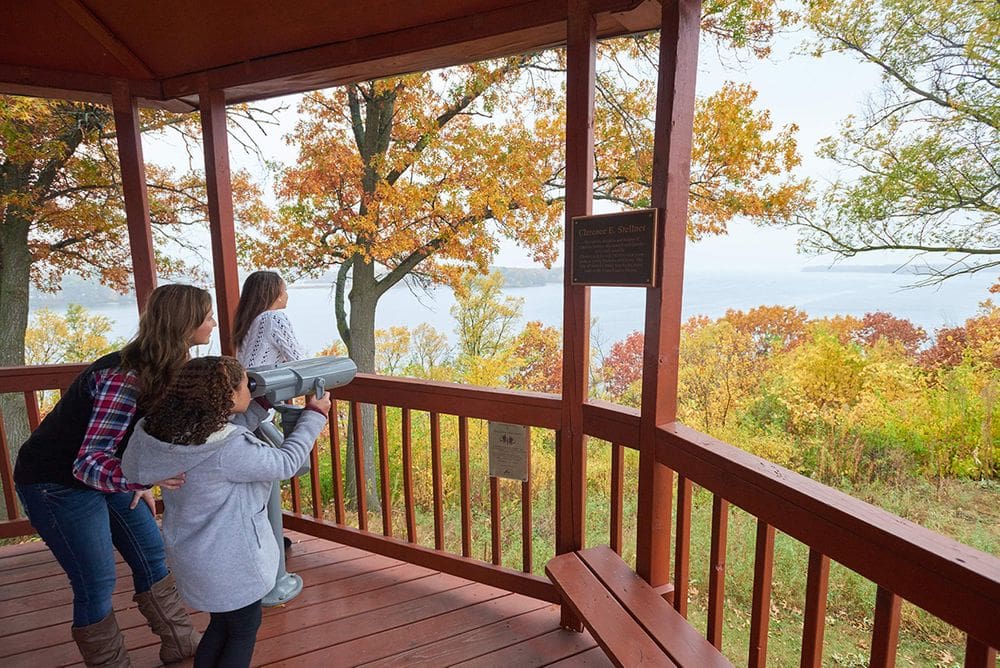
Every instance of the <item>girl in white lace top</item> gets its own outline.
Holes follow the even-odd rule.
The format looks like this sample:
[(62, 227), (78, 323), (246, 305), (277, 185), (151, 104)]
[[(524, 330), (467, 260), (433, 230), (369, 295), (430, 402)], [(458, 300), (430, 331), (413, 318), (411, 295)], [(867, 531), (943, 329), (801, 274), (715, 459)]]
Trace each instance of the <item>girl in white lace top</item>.
[(258, 271), (249, 275), (244, 282), (234, 321), (233, 341), (239, 361), (247, 368), (267, 366), (303, 358), (305, 354), (295, 335), (290, 322), (283, 310), (287, 304), (288, 297), (285, 283), (277, 273), (270, 271)]

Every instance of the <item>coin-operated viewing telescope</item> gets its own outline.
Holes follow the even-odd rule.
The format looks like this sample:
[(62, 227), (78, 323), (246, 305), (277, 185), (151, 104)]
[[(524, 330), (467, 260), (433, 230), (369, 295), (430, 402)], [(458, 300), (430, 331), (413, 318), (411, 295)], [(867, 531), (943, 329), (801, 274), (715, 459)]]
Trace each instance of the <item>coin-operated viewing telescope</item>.
[[(355, 376), (358, 367), (349, 358), (328, 356), (288, 362), (267, 368), (261, 367), (247, 370), (248, 386), (253, 397), (264, 397), (270, 402), (281, 417), (281, 431), (269, 420), (261, 421), (257, 432), (265, 441), (276, 447), (280, 446), (286, 435), (290, 434), (304, 409), (284, 402), (296, 397), (312, 394), (318, 398), (327, 390), (348, 384)], [(303, 583), (301, 576), (286, 571), (284, 549), (279, 548), (279, 563), (275, 586), (262, 600), (264, 606), (276, 606), (286, 603), (302, 591)], [(276, 480), (272, 485), (271, 495), (267, 505), (268, 517), (277, 543), (280, 547), (284, 542), (282, 531), (281, 482)], [(295, 476), (302, 475), (310, 469), (308, 463)]]
[(270, 368), (258, 368), (247, 370), (248, 385), (253, 397), (264, 397), (273, 404), (309, 394), (319, 397), (327, 390), (347, 384), (353, 379), (358, 369), (350, 358), (329, 356), (282, 363)]

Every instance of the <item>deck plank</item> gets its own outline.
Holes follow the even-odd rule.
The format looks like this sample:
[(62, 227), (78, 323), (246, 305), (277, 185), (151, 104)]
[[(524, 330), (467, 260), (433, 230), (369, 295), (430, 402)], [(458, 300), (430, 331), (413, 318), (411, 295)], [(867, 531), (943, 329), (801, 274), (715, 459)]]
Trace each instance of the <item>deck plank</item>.
[(410, 668), (421, 666), (432, 668), (452, 664), (498, 650), (559, 628), (559, 617), (558, 606), (524, 598), (525, 606), (544, 605), (456, 636), (451, 636), (436, 642), (424, 645), (409, 651), (392, 655), (378, 661), (362, 664), (371, 668), (399, 666), (404, 665)]
[(613, 663), (599, 646), (595, 648), (554, 663), (548, 664), (550, 668), (615, 668)]
[[(563, 665), (609, 665), (593, 652), (594, 641), (587, 635), (558, 630), (558, 608), (550, 604), (440, 572), (290, 531), (294, 543), (287, 570), (301, 574), (307, 584), (302, 594), (285, 606), (265, 609), (253, 663), (257, 666), (347, 666), (369, 661), (391, 666), (403, 661), (436, 666), (467, 661), (469, 666), (509, 665), (540, 666), (563, 660)], [(71, 639), (72, 595), (65, 575), (42, 542), (0, 547), (0, 589), (9, 595), (0, 602), (0, 663), (6, 668), (36, 668), (61, 665), (82, 665), (79, 653)], [(159, 667), (158, 643), (132, 601), (132, 579), (122, 570), (113, 601), (134, 668)], [(208, 624), (208, 613), (193, 613), (194, 624), (202, 630)], [(171, 666), (188, 668), (191, 661)]]
[[(381, 632), (387, 632), (409, 624), (481, 601), (503, 596), (507, 593), (485, 585), (467, 583), (459, 587), (432, 593), (412, 587), (408, 590), (402, 586), (389, 588), (361, 596), (371, 600), (361, 601), (370, 610), (354, 612), (324, 624), (294, 631), (280, 637), (258, 641), (252, 665), (269, 665), (295, 659), (301, 666), (325, 653), (350, 654), (351, 648), (343, 645), (351, 640)], [(429, 586), (436, 584), (427, 578), (411, 583)], [(296, 658), (312, 652), (313, 656), (303, 660)]]
[(543, 666), (575, 656), (597, 646), (596, 642), (587, 631), (580, 633), (560, 628), (499, 650), (490, 652), (457, 664), (463, 668), (483, 668), (515, 666), (519, 668), (531, 668)]

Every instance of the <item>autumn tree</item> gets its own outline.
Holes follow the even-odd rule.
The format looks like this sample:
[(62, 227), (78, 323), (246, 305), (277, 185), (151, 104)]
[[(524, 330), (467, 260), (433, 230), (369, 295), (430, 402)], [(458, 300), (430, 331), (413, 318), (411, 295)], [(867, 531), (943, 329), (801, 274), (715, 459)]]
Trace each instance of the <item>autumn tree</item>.
[(124, 345), (123, 339), (111, 339), (112, 321), (105, 316), (89, 313), (82, 305), (69, 304), (64, 316), (44, 307), (34, 313), (25, 334), (25, 362), (32, 365), (89, 362)]
[(511, 373), (508, 384), (511, 388), (516, 389), (557, 394), (561, 392), (562, 356), (562, 339), (561, 332), (558, 328), (547, 326), (538, 321), (529, 321), (514, 341), (513, 350), (517, 362), (515, 370)]
[(630, 386), (641, 378), (642, 372), (642, 357), (644, 342), (644, 335), (638, 331), (634, 331), (623, 340), (613, 344), (601, 367), (601, 375), (605, 388), (613, 398), (620, 398)]
[(754, 371), (754, 342), (748, 334), (739, 331), (726, 319), (712, 320), (702, 316), (692, 318), (683, 324), (679, 355), (678, 398), (680, 417), (694, 422), (702, 429), (710, 433), (716, 428), (725, 426), (732, 417), (738, 404), (746, 399), (750, 389), (759, 383), (759, 376)]
[(900, 251), (908, 260), (937, 253), (947, 264), (943, 268), (927, 265), (925, 282), (986, 270), (1000, 265), (1000, 90), (1000, 31), (996, 3), (977, 0), (852, 0), (846, 2), (825, 0), (807, 3), (806, 22), (819, 36), (815, 55), (844, 52), (879, 70), (883, 85), (860, 114), (845, 119), (839, 136), (826, 139), (819, 154), (840, 164), (843, 176), (826, 191), (818, 215), (802, 215), (796, 223), (804, 230), (805, 245), (815, 251), (851, 256), (882, 251)]
[[(465, 267), (485, 272), (503, 237), (516, 241), (530, 258), (548, 266), (556, 258), (562, 230), (564, 119), (563, 77), (564, 50), (531, 53), (436, 71), (355, 83), (334, 90), (307, 94), (299, 105), (301, 120), (288, 140), (298, 151), (295, 163), (280, 170), (277, 189), (280, 206), (276, 212), (247, 219), (255, 231), (242, 241), (242, 256), (250, 264), (280, 265), (315, 275), (332, 268), (336, 272), (334, 314), (339, 332), (360, 371), (374, 371), (376, 310), (381, 295), (404, 280), (456, 286)], [(692, 236), (722, 232), (726, 221), (739, 214), (772, 222), (808, 204), (803, 201), (804, 186), (789, 177), (797, 161), (793, 127), (774, 131), (766, 112), (752, 108), (754, 93), (747, 88), (730, 87), (699, 105), (692, 193), (703, 205), (692, 206)], [(595, 197), (633, 206), (648, 206), (651, 179), (655, 61), (647, 56), (654, 37), (603, 43), (595, 128), (598, 135)], [(763, 54), (779, 14), (772, 0), (750, 3), (710, 2), (704, 18), (710, 34), (729, 45)]]
[[(130, 259), (112, 110), (97, 104), (0, 95), (0, 366), (17, 366), (25, 363), (25, 332), (28, 321), (30, 284), (44, 291), (58, 291), (62, 275), (69, 271), (98, 280), (124, 293), (131, 284)], [(149, 164), (146, 169), (150, 214), (158, 251), (168, 244), (193, 250), (184, 228), (207, 220), (204, 198), (204, 178), (195, 171), (183, 174)], [(173, 132), (192, 142), (200, 135), (197, 117), (143, 109), (139, 126), (145, 133)], [(7, 421), (12, 449), (16, 451), (27, 432), (22, 398), (4, 396), (1, 408)], [(246, 107), (235, 107), (230, 114), (251, 123), (268, 121), (269, 115)], [(244, 175), (236, 175), (233, 191), (238, 205), (255, 192)], [(163, 275), (183, 270), (183, 264), (161, 253), (156, 258)]]
[(897, 345), (910, 357), (915, 357), (923, 343), (928, 339), (925, 331), (908, 320), (895, 317), (888, 313), (879, 311), (867, 314), (863, 317), (859, 328), (853, 333), (857, 340), (866, 346), (871, 346), (881, 341)]
[(967, 359), (976, 364), (990, 367), (1000, 371), (1000, 307), (986, 301), (978, 314), (970, 318), (961, 326), (940, 328), (935, 333), (933, 344), (919, 354), (920, 363), (925, 367), (931, 369), (957, 366)]
[(408, 328), (400, 326), (393, 326), (386, 330), (376, 330), (376, 367), (379, 372), (390, 375), (396, 374), (401, 368), (409, 354), (410, 350), (411, 334)]
[(486, 386), (502, 386), (515, 363), (514, 339), (524, 299), (503, 295), (503, 277), (498, 271), (486, 276), (470, 273), (466, 274), (463, 281), (455, 291), (456, 302), (450, 311), (456, 322), (456, 333), (458, 337), (456, 366), (468, 383)]
[(727, 310), (725, 318), (737, 331), (749, 336), (754, 343), (756, 356), (765, 357), (784, 350), (801, 341), (805, 334), (808, 314), (794, 307), (775, 306), (757, 306), (745, 312), (733, 309)]
[(447, 365), (451, 354), (451, 349), (447, 336), (426, 323), (420, 323), (413, 330), (411, 336), (411, 362), (407, 369), (411, 374), (434, 380), (450, 380), (451, 372)]

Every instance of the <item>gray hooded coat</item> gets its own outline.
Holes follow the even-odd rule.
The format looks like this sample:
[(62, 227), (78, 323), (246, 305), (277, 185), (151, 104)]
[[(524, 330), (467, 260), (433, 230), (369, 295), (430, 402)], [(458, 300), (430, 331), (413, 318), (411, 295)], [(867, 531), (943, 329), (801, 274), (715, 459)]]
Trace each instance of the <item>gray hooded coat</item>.
[(262, 598), (274, 585), (278, 567), (279, 549), (267, 518), (266, 506), (273, 481), (292, 477), (307, 460), (310, 451), (326, 420), (319, 412), (304, 410), (292, 433), (280, 448), (269, 447), (251, 433), (268, 412), (253, 402), (246, 414), (233, 416), (228, 432), (217, 433), (206, 444), (190, 446), (166, 443), (147, 434), (144, 419), (138, 423), (122, 458), (122, 469), (127, 479), (147, 485), (186, 472), (186, 483), (177, 490), (163, 490), (164, 512), (162, 526), (167, 559), (182, 598), (193, 608), (211, 612), (224, 612), (239, 609)]

